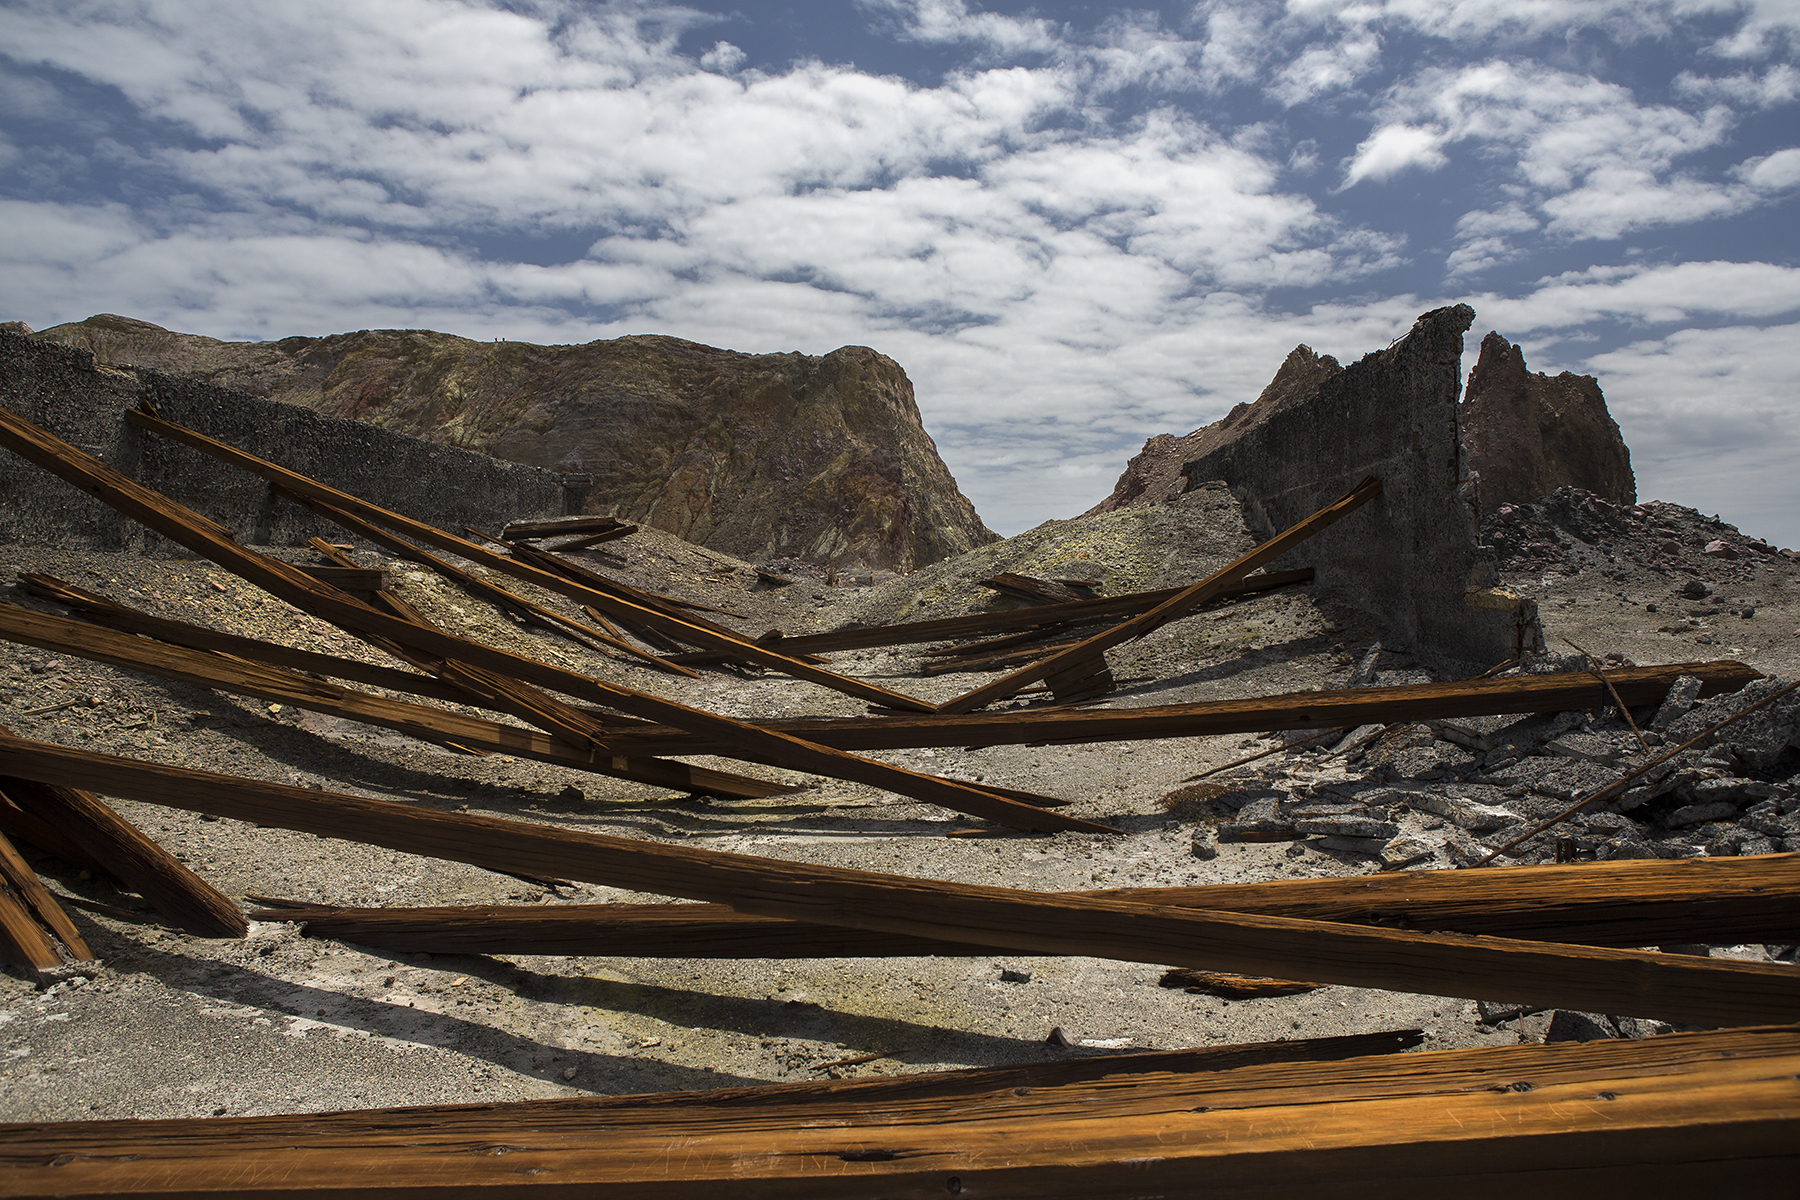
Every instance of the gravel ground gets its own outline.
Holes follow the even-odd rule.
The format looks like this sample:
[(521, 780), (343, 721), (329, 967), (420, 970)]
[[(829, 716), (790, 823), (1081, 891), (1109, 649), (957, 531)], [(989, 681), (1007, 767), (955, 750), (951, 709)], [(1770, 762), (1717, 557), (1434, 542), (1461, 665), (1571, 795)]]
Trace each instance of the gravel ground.
[[(1230, 1001), (1159, 987), (1159, 966), (1023, 956), (758, 962), (396, 954), (302, 936), (292, 924), (257, 924), (244, 941), (203, 939), (159, 927), (137, 898), (41, 854), (34, 861), (54, 891), (141, 913), (136, 921), (71, 910), (100, 959), (42, 987), (15, 971), (0, 977), (0, 1120), (205, 1116), (651, 1091), (1032, 1061), (1051, 1056), (1424, 1027), (1430, 1049), (1541, 1038), (1548, 1014), (1483, 1025), (1474, 1002), (1333, 986), (1282, 998)], [(708, 765), (815, 786), (761, 802), (701, 798), (503, 756), (469, 757), (378, 730), (16, 646), (0, 645), (0, 721), (19, 735), (93, 750), (460, 811), (793, 860), (1043, 890), (1186, 884), (1369, 873), (1380, 860), (1307, 842), (1222, 844), (1210, 860), (1193, 854), (1194, 816), (1175, 817), (1158, 800), (1194, 773), (1273, 743), (1247, 736), (1124, 745), (900, 751), (880, 757), (913, 768), (1067, 796), (1072, 814), (1114, 824), (1122, 834), (948, 838), (973, 820), (859, 786), (710, 760)], [(1110, 594), (1189, 582), (1240, 553), (1251, 539), (1228, 495), (1207, 488), (1178, 503), (1047, 526), (955, 561), (869, 587), (835, 587), (811, 577), (771, 587), (749, 565), (647, 531), (588, 555), (590, 564), (625, 580), (733, 610), (737, 628), (795, 632), (1008, 607), (972, 582), (996, 570), (1090, 574)], [(1645, 663), (1728, 656), (1790, 676), (1800, 669), (1800, 566), (1772, 551), (1725, 559), (1686, 543), (1725, 530), (1665, 506), (1627, 548), (1610, 550), (1579, 536), (1600, 527), (1577, 501), (1513, 516), (1507, 581), (1540, 599), (1548, 634)], [(354, 905), (647, 902), (663, 899), (594, 885), (553, 888), (457, 864), (120, 801), (118, 809), (226, 893)], [(1110, 656), (1122, 707), (1343, 685), (1383, 632), (1304, 588), (1247, 600), (1177, 622)], [(204, 562), (0, 546), (0, 580), (42, 570), (150, 611), (331, 653), (389, 660)], [(530, 629), (405, 564), (393, 565), (399, 593), (438, 622), (493, 644), (734, 716), (858, 713), (857, 701), (775, 676), (707, 669), (699, 682), (671, 677)], [(912, 648), (833, 655), (836, 668), (935, 701), (974, 687), (991, 675), (920, 676)], [(1382, 683), (1428, 678), (1429, 667), (1391, 646), (1375, 659)], [(1258, 778), (1329, 783), (1332, 767), (1279, 759)], [(1713, 589), (1705, 604), (1673, 599), (1691, 579)], [(846, 1068), (824, 1065), (873, 1053), (884, 1057)], [(1057, 1026), (1077, 1045), (1044, 1044)], [(10, 602), (57, 611), (13, 591)]]

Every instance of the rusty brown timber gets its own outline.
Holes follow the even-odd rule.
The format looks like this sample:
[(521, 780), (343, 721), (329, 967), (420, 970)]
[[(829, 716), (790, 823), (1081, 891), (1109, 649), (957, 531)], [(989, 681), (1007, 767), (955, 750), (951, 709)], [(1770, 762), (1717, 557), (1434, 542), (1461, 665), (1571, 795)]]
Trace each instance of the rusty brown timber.
[(1031, 684), (1048, 678), (1054, 683), (1069, 676), (1104, 673), (1103, 656), (1106, 650), (1144, 635), (1218, 597), (1226, 586), (1238, 581), (1381, 495), (1381, 482), (1369, 476), (1347, 494), (1152, 609), (1124, 621), (1077, 644), (935, 707), (938, 714), (963, 714), (1012, 695)]
[[(1074, 895), (1158, 905), (1590, 945), (1633, 947), (1669, 942), (1729, 944), (1800, 942), (1800, 856), (1784, 854), (1741, 858), (1613, 862), (1469, 872), (1442, 871), (1174, 888), (1135, 888), (1080, 892)], [(309, 935), (408, 952), (672, 958), (787, 958), (987, 955), (991, 947), (756, 917), (714, 904), (493, 905), (421, 908), (349, 908), (290, 901), (266, 901), (274, 906), (251, 914), (254, 919), (303, 923)]]
[[(576, 747), (537, 730), (506, 725), (474, 716), (349, 689), (277, 666), (238, 660), (262, 658), (265, 645), (245, 638), (222, 642), (210, 650), (189, 649), (0, 603), (0, 638), (214, 689), (246, 694), (401, 732), (424, 740), (512, 754), (595, 773), (678, 790), (744, 798), (758, 798), (793, 793), (796, 787), (651, 757), (614, 755)], [(145, 632), (182, 633), (179, 623), (145, 618)], [(451, 698), (463, 703), (482, 703), (459, 687)], [(21, 802), (21, 807), (35, 813), (36, 806)]]
[(1578, 1197), (1702, 1192), (1733, 1196), (1787, 1195), (1800, 1156), (1800, 1029), (1776, 1027), (1669, 1035), (1641, 1040), (1482, 1048), (1192, 1071), (1123, 1073), (1047, 1087), (1014, 1085), (940, 1095), (916, 1075), (875, 1090), (823, 1093), (764, 1088), (765, 1101), (708, 1103), (708, 1096), (627, 1097), (288, 1116), (0, 1125), (0, 1189), (13, 1196), (594, 1196), (630, 1200), (714, 1193), (752, 1200), (844, 1200), (964, 1194), (1037, 1200), (1207, 1196), (1282, 1198)]
[[(1029, 830), (1110, 831), (1107, 827), (1036, 808), (975, 787), (857, 757), (654, 696), (616, 686), (393, 617), (312, 580), (296, 568), (241, 547), (216, 525), (8, 411), (0, 408), (0, 443), (114, 508), (279, 597), (365, 639), (392, 642), (409, 650), (482, 667), (519, 682), (560, 690), (603, 691), (610, 707), (717, 739), (787, 767), (883, 788), (919, 800)], [(329, 502), (366, 514), (372, 506), (182, 429), (183, 439), (194, 438), (233, 460), (249, 459), (297, 490), (315, 489)], [(507, 564), (513, 572), (521, 566), (436, 530), (432, 534), (470, 548), (471, 555)], [(430, 528), (387, 513), (408, 531)], [(134, 420), (169, 424), (134, 411)], [(532, 573), (574, 587), (543, 572)]]
[[(1024, 709), (1004, 713), (840, 719), (796, 719), (765, 722), (762, 727), (844, 749), (869, 750), (948, 746), (1099, 742), (1224, 735), (1294, 729), (1329, 729), (1478, 715), (1582, 710), (1611, 703), (1610, 692), (1590, 675), (1557, 674), (1332, 691), (1314, 691), (1187, 704), (1098, 710)], [(1762, 675), (1732, 659), (1615, 669), (1608, 676), (1630, 705), (1658, 704), (1677, 677), (1690, 674), (1703, 680), (1702, 696), (1735, 691)], [(669, 727), (640, 726), (605, 737), (604, 746), (615, 753), (671, 754), (720, 753), (719, 744)]]
[(1503, 995), (1534, 1003), (1711, 1025), (1760, 1023), (1800, 1018), (1800, 972), (1789, 966), (1451, 934), (1425, 934), (1292, 918), (1228, 913), (923, 880), (648, 843), (227, 777), (0, 736), (0, 773), (363, 843), (540, 878), (556, 877), (725, 904), (741, 912), (1036, 952), (1090, 956), (1472, 998)]

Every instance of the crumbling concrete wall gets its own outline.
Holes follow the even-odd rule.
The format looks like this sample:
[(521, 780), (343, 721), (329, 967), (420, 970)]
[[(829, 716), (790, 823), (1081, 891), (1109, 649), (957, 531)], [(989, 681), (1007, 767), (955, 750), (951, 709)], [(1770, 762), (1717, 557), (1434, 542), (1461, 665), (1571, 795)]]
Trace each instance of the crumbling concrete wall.
[[(147, 398), (164, 417), (353, 494), (455, 533), (467, 525), (489, 530), (515, 518), (561, 515), (564, 508), (563, 480), (559, 474), (393, 433), (353, 420), (325, 417), (300, 407), (149, 370), (98, 368), (90, 351), (35, 341), (0, 329), (0, 404), (145, 484), (217, 521), (245, 544), (298, 545), (315, 536), (344, 541), (344, 531), (307, 511), (275, 497), (262, 479), (127, 424), (122, 414)], [(92, 549), (166, 551), (171, 544), (17, 455), (0, 451), (0, 542), (63, 543)]]
[(1343, 495), (1370, 474), (1383, 484), (1383, 496), (1292, 551), (1277, 566), (1314, 565), (1318, 586), (1376, 617), (1417, 652), (1487, 666), (1541, 645), (1534, 604), (1500, 588), (1492, 559), (1478, 548), (1473, 489), (1457, 422), (1462, 336), (1475, 319), (1473, 308), (1459, 305), (1425, 313), (1403, 339), (1322, 380), (1312, 397), (1250, 425), (1242, 435), (1186, 464), (1183, 471), (1187, 489), (1222, 480), (1241, 497), (1266, 536), (1286, 528)]

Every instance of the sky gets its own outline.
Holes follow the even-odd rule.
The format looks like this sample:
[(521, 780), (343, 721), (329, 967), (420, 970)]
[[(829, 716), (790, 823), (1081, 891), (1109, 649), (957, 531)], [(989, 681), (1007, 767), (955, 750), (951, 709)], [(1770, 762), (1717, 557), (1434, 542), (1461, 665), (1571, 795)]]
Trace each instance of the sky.
[(185, 0), (0, 0), (0, 316), (41, 328), (107, 311), (230, 340), (409, 326), (554, 344), (654, 332), (755, 353), (872, 345), (904, 366), (938, 449), (990, 527), (1007, 535), (1098, 503), (1147, 436), (1191, 431), (1256, 395), (1296, 343), (1350, 361), (1399, 337), (1421, 311), (1462, 301), (1478, 310), (1463, 369), (1490, 328), (1521, 344), (1531, 369), (1597, 375), (1631, 449), (1640, 496), (1690, 504), (1786, 547), (1800, 542), (1800, 0), (1223, 0), (1140, 6), (918, 0), (666, 5), (545, 0), (307, 0), (282, 6)]

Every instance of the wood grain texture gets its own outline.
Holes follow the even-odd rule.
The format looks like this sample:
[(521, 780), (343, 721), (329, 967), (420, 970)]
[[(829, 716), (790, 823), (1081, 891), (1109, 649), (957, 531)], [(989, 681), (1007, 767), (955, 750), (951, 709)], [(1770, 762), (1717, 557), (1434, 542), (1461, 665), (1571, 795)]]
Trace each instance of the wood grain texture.
[[(1094, 710), (1027, 709), (1004, 713), (769, 721), (760, 727), (848, 750), (981, 745), (1082, 743), (1210, 736), (1294, 729), (1332, 729), (1478, 715), (1573, 711), (1610, 704), (1609, 692), (1591, 676), (1555, 674), (1333, 691), (1313, 691), (1186, 704)], [(1618, 669), (1608, 675), (1632, 706), (1659, 703), (1676, 678), (1685, 674), (1702, 679), (1704, 697), (1737, 690), (1762, 674), (1739, 662), (1720, 660)], [(603, 744), (616, 753), (717, 753), (718, 743), (668, 726), (644, 725), (607, 736)]]
[[(1513, 867), (1484, 872), (1439, 871), (1180, 888), (1113, 889), (1072, 894), (1158, 905), (1590, 945), (1636, 947), (1667, 942), (1729, 944), (1800, 942), (1800, 856), (1787, 854), (1743, 858), (1577, 864), (1552, 867)], [(485, 905), (414, 908), (353, 908), (277, 900), (252, 919), (303, 923), (307, 935), (408, 952), (675, 958), (805, 958), (988, 955), (991, 947), (752, 916), (718, 904)]]
[(94, 956), (82, 935), (5, 834), (0, 834), (0, 876), (19, 897), (36, 919), (67, 951), (72, 958), (90, 961)]
[(1800, 970), (1780, 965), (1439, 933), (1425, 934), (1291, 918), (1231, 913), (931, 881), (615, 838), (198, 772), (0, 737), (0, 772), (65, 785), (79, 782), (102, 792), (542, 878), (558, 877), (729, 905), (748, 913), (1034, 952), (1072, 954), (1469, 998), (1503, 995), (1540, 1004), (1712, 1025), (1772, 1022), (1800, 1017)]
[(1376, 1197), (1666, 1195), (1697, 1186), (1732, 1195), (1784, 1195), (1800, 1157), (1800, 1031), (1786, 1026), (1595, 1043), (1451, 1051), (1176, 1072), (1123, 1074), (1047, 1087), (1012, 1087), (944, 1095), (847, 1092), (754, 1104), (707, 1104), (705, 1096), (609, 1099), (276, 1117), (0, 1126), (0, 1189), (13, 1196), (537, 1196), (676, 1197), (716, 1188), (736, 1199), (973, 1195), (985, 1197)]
[[(661, 721), (750, 751), (779, 765), (887, 789), (912, 798), (1029, 830), (1111, 832), (1106, 826), (1032, 807), (973, 786), (859, 757), (529, 659), (396, 618), (316, 582), (289, 565), (239, 547), (221, 528), (7, 410), (0, 409), (0, 443), (114, 508), (274, 594), (359, 636), (388, 641), (421, 653), (467, 662), (535, 686), (582, 697), (604, 694), (602, 703), (641, 718)], [(323, 485), (145, 412), (127, 412), (130, 423), (188, 444), (307, 496), (315, 497), (470, 559), (586, 601), (592, 591)]]
[[(142, 638), (0, 603), (0, 638), (202, 686), (249, 695), (389, 729), (440, 744), (451, 742), (488, 751), (508, 753), (595, 773), (682, 791), (751, 798), (788, 794), (799, 789), (792, 786), (651, 757), (616, 755), (573, 746), (538, 730), (502, 724), (484, 718), (362, 692), (270, 665), (233, 660), (218, 653), (147, 641)], [(289, 654), (264, 654), (261, 644), (183, 636), (184, 640), (207, 641), (244, 658), (289, 658)], [(500, 702), (445, 683), (458, 701), (500, 706)], [(143, 626), (146, 632), (170, 633), (165, 624)]]

